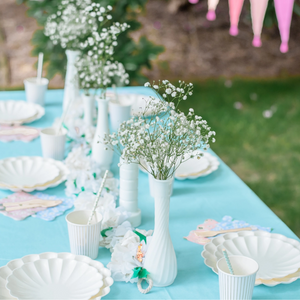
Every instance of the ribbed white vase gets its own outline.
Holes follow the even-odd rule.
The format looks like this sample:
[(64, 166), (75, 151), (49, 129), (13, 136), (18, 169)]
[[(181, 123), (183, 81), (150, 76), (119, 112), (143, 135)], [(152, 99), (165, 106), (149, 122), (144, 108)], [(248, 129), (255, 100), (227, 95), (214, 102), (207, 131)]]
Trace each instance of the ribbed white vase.
[(138, 227), (141, 223), (141, 211), (138, 207), (138, 179), (139, 169), (137, 163), (133, 163), (127, 164), (123, 163), (122, 159), (120, 157), (120, 164), (121, 162), (120, 171), (120, 182), (119, 201), (119, 205), (123, 207), (126, 211), (130, 212), (130, 216), (128, 220), (132, 225), (134, 227)]
[(109, 99), (103, 99), (99, 97), (95, 97), (98, 103), (98, 113), (97, 126), (95, 134), (93, 141), (92, 150), (92, 157), (94, 161), (96, 161), (103, 170), (109, 170), (111, 164), (113, 159), (113, 150), (108, 146), (104, 144), (103, 139), (105, 135), (109, 134), (108, 109), (108, 105)]
[(75, 64), (77, 58), (80, 53), (79, 51), (67, 50), (66, 49), (67, 63), (67, 67), (65, 81), (64, 93), (63, 104), (63, 110), (66, 110), (70, 101), (73, 99), (74, 100), (80, 97), (79, 88), (79, 86), (77, 74), (77, 70)]
[(155, 206), (155, 222), (154, 233), (145, 257), (145, 262), (144, 266), (150, 274), (150, 276), (153, 281), (154, 286), (163, 287), (171, 285), (174, 281), (177, 275), (177, 261), (175, 252), (169, 232), (169, 215), (170, 193), (170, 187), (172, 179), (162, 180), (153, 179)]
[(95, 107), (95, 99), (94, 95), (87, 95), (83, 94), (82, 96), (84, 108), (84, 120), (85, 124), (89, 126), (93, 125), (93, 119)]

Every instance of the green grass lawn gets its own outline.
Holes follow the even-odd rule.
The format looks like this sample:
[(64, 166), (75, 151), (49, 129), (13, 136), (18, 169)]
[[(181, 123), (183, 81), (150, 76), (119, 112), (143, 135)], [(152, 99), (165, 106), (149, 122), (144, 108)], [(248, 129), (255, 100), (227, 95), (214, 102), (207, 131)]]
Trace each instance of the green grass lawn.
[[(194, 83), (194, 95), (182, 104), (181, 110), (186, 110), (190, 107), (194, 108), (196, 114), (201, 115), (217, 133), (216, 142), (212, 148), (221, 158), (300, 238), (300, 96), (300, 78), (259, 81), (249, 80), (232, 80), (232, 87), (226, 87), (223, 79)], [(263, 111), (272, 109), (273, 113), (272, 118), (264, 118)], [(242, 107), (237, 110), (235, 106)]]

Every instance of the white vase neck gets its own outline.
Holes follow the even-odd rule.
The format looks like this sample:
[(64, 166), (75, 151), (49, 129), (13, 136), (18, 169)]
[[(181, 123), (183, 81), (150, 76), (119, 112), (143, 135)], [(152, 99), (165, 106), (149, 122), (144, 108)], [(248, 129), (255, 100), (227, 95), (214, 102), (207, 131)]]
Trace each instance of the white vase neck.
[(66, 52), (65, 52), (69, 62), (75, 62), (76, 58), (80, 55), (80, 51), (70, 50), (66, 50)]
[(94, 99), (94, 95), (89, 94), (91, 95), (82, 94), (82, 98), (85, 99)]

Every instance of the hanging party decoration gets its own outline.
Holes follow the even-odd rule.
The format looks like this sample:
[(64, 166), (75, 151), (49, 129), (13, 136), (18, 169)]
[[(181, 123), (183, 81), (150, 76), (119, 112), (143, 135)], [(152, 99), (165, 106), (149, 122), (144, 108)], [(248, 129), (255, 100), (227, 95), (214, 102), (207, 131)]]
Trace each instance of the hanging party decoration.
[(215, 11), (217, 6), (219, 2), (219, 0), (208, 0), (208, 11), (206, 16), (207, 20), (212, 21), (216, 19), (216, 16)]
[(262, 44), (261, 39), (261, 33), (264, 19), (268, 3), (269, 0), (250, 0), (251, 5), (251, 9), (252, 25), (254, 37), (252, 43), (253, 47), (261, 47)]
[(235, 36), (237, 36), (239, 32), (238, 27), (239, 20), (241, 12), (243, 6), (244, 0), (229, 0), (229, 8), (230, 22), (231, 26), (229, 31), (230, 35)]
[(276, 14), (278, 22), (278, 25), (282, 42), (280, 48), (280, 52), (284, 53), (288, 52), (288, 44), (290, 32), (290, 28), (293, 10), (294, 0), (274, 0)]

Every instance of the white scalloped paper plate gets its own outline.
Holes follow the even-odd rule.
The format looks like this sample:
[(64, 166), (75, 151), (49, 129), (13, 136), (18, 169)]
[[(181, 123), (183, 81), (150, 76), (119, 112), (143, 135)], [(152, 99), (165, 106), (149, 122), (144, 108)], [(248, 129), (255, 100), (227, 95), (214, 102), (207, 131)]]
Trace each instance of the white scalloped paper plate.
[(21, 189), (24, 188), (31, 188), (37, 185), (42, 185), (54, 179), (58, 176), (60, 171), (58, 167), (51, 163), (45, 160), (41, 157), (18, 157), (14, 158), (11, 158), (0, 160), (0, 184), (2, 185), (14, 187)]
[[(217, 157), (214, 156), (209, 153), (205, 152), (201, 152), (203, 153), (203, 155), (200, 160), (196, 158), (191, 159), (183, 163), (177, 170), (175, 174), (175, 179), (179, 180), (192, 179), (196, 179), (200, 177), (204, 177), (208, 175), (217, 170), (220, 164)], [(189, 165), (194, 161), (196, 166), (189, 170)], [(147, 172), (144, 168), (139, 165), (139, 168), (142, 172), (147, 173)], [(142, 162), (146, 167), (147, 165), (144, 160)]]
[(17, 101), (9, 100), (7, 101), (0, 101), (0, 123), (3, 124), (10, 124), (16, 121), (29, 119), (30, 118), (37, 114), (37, 110), (36, 110), (35, 106), (30, 103), (23, 101)]
[(55, 187), (57, 186), (66, 180), (69, 173), (69, 171), (65, 164), (63, 162), (55, 160), (50, 158), (34, 157), (20, 157), (16, 158), (8, 158), (4, 160), (25, 159), (32, 159), (37, 158), (41, 159), (46, 162), (51, 164), (58, 168), (59, 172), (58, 176), (51, 180), (43, 184), (37, 184), (31, 187), (25, 187), (19, 188), (21, 187), (12, 186), (0, 183), (0, 189), (9, 190), (13, 191), (14, 192), (22, 191), (31, 192), (35, 190), (37, 190), (41, 191), (51, 187)]
[(53, 258), (43, 258), (35, 261), (26, 263), (12, 272), (7, 278), (6, 288), (7, 288), (12, 296), (20, 300), (37, 299), (46, 299), (44, 300), (57, 299), (88, 300), (99, 291), (103, 284), (103, 277), (97, 270), (97, 269), (85, 263), (71, 259)]
[(45, 109), (41, 106), (37, 104), (24, 101), (7, 100), (5, 101), (0, 101), (0, 124), (11, 125), (20, 125), (24, 123), (29, 123), (41, 118), (45, 113)]
[[(215, 254), (219, 247), (225, 243), (223, 242), (230, 241), (235, 238), (240, 237), (246, 237), (251, 236), (271, 238), (275, 240), (282, 241), (290, 245), (299, 251), (300, 251), (300, 242), (296, 240), (288, 238), (282, 235), (278, 234), (270, 233), (263, 231), (243, 231), (241, 232), (224, 234), (213, 239), (209, 243), (204, 246), (204, 249), (201, 254), (204, 259), (204, 263), (210, 268), (218, 275), (218, 271), (216, 265), (218, 259)], [(275, 286), (279, 284), (288, 284), (293, 282), (300, 278), (300, 268), (292, 273), (284, 277), (268, 279), (257, 278), (255, 284), (258, 285), (262, 284), (270, 287)]]
[(103, 266), (103, 264), (88, 257), (80, 255), (76, 255), (69, 253), (54, 253), (50, 252), (37, 255), (28, 255), (20, 259), (16, 259), (11, 261), (5, 266), (0, 268), (0, 299), (11, 300), (18, 300), (10, 295), (10, 294), (6, 287), (7, 279), (12, 273), (16, 269), (22, 266), (26, 263), (33, 262), (42, 259), (59, 258), (66, 259), (70, 259), (81, 262), (85, 263), (97, 269), (98, 273), (102, 275), (103, 286), (102, 286), (97, 294), (90, 298), (91, 299), (99, 300), (110, 292), (110, 287), (113, 283), (113, 279), (111, 277), (111, 272)]

